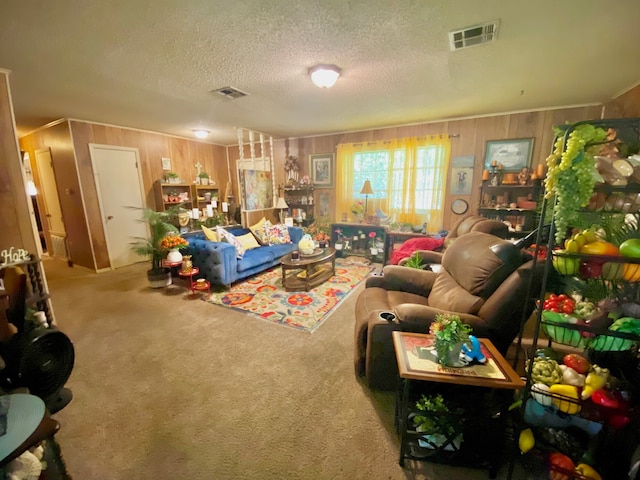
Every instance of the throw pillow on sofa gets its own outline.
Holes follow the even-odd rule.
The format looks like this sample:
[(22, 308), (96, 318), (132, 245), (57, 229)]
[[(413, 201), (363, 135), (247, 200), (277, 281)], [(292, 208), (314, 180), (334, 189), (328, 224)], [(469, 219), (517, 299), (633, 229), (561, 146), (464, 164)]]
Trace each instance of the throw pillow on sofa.
[(240, 241), (234, 235), (222, 228), (218, 226), (217, 228), (217, 232), (220, 239), (234, 246), (236, 251), (236, 259), (242, 259), (245, 253), (245, 249)]
[(218, 242), (220, 241), (220, 237), (218, 236), (217, 232), (203, 225), (202, 227), (201, 227), (207, 240), (213, 241), (214, 242)]
[(287, 244), (292, 243), (290, 238), (289, 231), (287, 226), (283, 224), (278, 224), (272, 225), (268, 219), (265, 223), (265, 231), (269, 246), (270, 245), (276, 245)]
[(261, 245), (254, 236), (253, 233), (250, 232), (243, 235), (237, 236), (235, 237), (241, 244), (243, 248), (247, 251), (255, 248), (259, 248)]
[(268, 222), (264, 216), (260, 221), (253, 225), (249, 227), (249, 228), (260, 244), (265, 245), (269, 245), (265, 230), (265, 224)]

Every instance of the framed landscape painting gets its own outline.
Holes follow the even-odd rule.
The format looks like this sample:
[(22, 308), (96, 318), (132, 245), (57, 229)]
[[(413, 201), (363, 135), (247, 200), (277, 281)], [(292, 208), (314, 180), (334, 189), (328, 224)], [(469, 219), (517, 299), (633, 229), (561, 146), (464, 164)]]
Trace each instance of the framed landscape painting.
[(329, 188), (334, 186), (334, 154), (318, 154), (318, 155), (309, 155), (309, 170), (311, 174), (311, 180), (313, 185), (320, 188), (325, 187)]
[(487, 141), (484, 165), (484, 168), (488, 170), (496, 166), (502, 165), (502, 171), (511, 172), (518, 172), (526, 167), (530, 167), (533, 148), (533, 138), (528, 138), (524, 139), (513, 139), (505, 140)]

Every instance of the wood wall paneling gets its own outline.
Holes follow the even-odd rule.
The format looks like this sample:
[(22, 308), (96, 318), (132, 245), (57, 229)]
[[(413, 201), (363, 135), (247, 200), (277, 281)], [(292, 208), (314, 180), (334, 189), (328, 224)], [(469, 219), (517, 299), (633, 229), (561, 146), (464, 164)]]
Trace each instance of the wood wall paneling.
[(610, 101), (605, 104), (604, 113), (605, 118), (621, 118), (640, 117), (640, 85), (638, 85), (616, 98)]
[(22, 161), (18, 147), (8, 73), (0, 72), (0, 251), (12, 247), (24, 249), (31, 253), (37, 254), (37, 234), (31, 213), (32, 209), (26, 191)]

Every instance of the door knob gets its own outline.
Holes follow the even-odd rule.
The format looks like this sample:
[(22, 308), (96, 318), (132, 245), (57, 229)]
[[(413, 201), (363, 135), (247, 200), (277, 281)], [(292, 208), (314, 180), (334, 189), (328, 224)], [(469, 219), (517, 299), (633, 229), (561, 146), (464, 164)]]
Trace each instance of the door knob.
[(109, 215), (108, 217), (107, 215), (107, 219), (110, 220), (114, 218), (114, 217)]

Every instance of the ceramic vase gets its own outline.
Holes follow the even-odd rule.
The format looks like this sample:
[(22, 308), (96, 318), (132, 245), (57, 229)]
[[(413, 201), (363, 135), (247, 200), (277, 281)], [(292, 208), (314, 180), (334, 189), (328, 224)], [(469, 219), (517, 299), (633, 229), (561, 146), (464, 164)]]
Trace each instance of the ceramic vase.
[(171, 249), (167, 255), (167, 262), (172, 263), (177, 263), (182, 262), (183, 258), (182, 254), (180, 253), (179, 249), (175, 248), (177, 249)]

